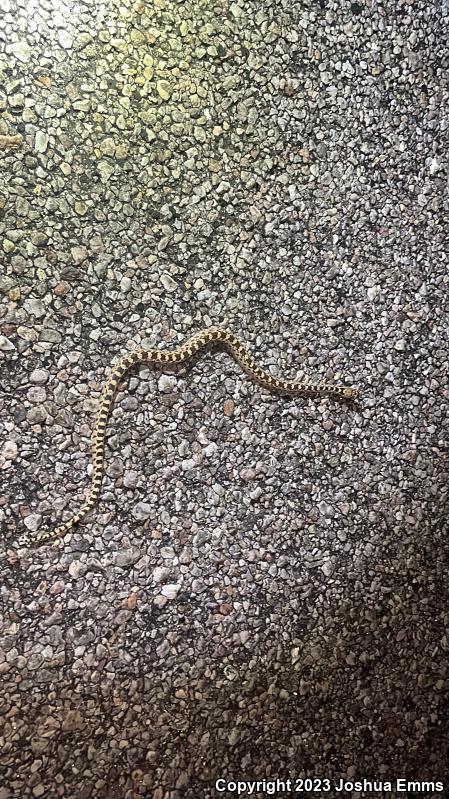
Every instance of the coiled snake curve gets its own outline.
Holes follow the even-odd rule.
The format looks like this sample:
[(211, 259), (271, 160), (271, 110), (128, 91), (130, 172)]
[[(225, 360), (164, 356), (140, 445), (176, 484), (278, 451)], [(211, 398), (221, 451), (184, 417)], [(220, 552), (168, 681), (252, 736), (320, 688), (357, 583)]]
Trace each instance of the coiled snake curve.
[(146, 350), (138, 349), (123, 355), (111, 369), (100, 395), (96, 414), (91, 446), (93, 469), (91, 484), (86, 500), (78, 512), (65, 522), (51, 531), (41, 531), (26, 533), (19, 537), (19, 546), (25, 546), (63, 536), (74, 527), (94, 506), (99, 497), (103, 478), (106, 430), (108, 420), (113, 404), (116, 391), (122, 378), (134, 365), (142, 363), (153, 364), (179, 364), (189, 360), (199, 352), (212, 344), (219, 343), (254, 381), (271, 392), (293, 396), (326, 394), (348, 401), (355, 400), (358, 396), (358, 389), (324, 383), (317, 384), (276, 378), (257, 365), (244, 346), (233, 333), (223, 328), (214, 326), (202, 330), (192, 336), (176, 349), (170, 350)]

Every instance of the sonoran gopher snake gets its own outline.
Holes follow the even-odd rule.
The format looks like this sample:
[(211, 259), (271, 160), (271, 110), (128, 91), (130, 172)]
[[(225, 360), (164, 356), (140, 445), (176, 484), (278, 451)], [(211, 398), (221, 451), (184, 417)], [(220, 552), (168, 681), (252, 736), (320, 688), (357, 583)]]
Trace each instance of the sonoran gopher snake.
[(349, 401), (356, 399), (358, 395), (358, 389), (322, 383), (316, 384), (275, 378), (255, 363), (244, 346), (231, 331), (218, 327), (209, 327), (195, 334), (179, 347), (171, 351), (159, 350), (135, 350), (121, 357), (117, 364), (111, 368), (109, 376), (102, 389), (98, 404), (92, 438), (92, 450), (93, 471), (91, 484), (86, 500), (78, 512), (66, 522), (51, 531), (27, 533), (19, 537), (19, 545), (24, 546), (63, 536), (77, 524), (94, 506), (100, 494), (104, 465), (106, 428), (117, 388), (124, 375), (135, 365), (140, 363), (163, 364), (179, 364), (190, 359), (209, 345), (217, 342), (230, 353), (248, 375), (263, 387), (276, 393), (294, 396), (320, 394), (325, 394)]

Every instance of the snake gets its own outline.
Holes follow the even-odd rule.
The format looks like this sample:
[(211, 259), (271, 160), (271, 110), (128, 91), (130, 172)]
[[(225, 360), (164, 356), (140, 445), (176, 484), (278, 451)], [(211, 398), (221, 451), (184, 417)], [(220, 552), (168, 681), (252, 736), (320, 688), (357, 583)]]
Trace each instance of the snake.
[(63, 537), (79, 523), (94, 507), (100, 495), (104, 472), (106, 433), (108, 420), (112, 410), (116, 392), (123, 378), (135, 365), (142, 364), (161, 365), (172, 364), (176, 365), (187, 362), (213, 345), (218, 345), (230, 354), (240, 366), (257, 384), (273, 393), (292, 396), (327, 395), (348, 402), (358, 399), (359, 390), (356, 388), (325, 383), (313, 383), (274, 377), (255, 362), (242, 342), (230, 330), (217, 326), (210, 326), (194, 334), (178, 347), (171, 350), (155, 349), (157, 350), (136, 349), (121, 356), (115, 365), (111, 366), (109, 374), (102, 388), (97, 407), (92, 435), (91, 452), (93, 469), (90, 486), (85, 500), (78, 512), (62, 524), (50, 531), (39, 531), (27, 532), (19, 537), (19, 546), (26, 546)]

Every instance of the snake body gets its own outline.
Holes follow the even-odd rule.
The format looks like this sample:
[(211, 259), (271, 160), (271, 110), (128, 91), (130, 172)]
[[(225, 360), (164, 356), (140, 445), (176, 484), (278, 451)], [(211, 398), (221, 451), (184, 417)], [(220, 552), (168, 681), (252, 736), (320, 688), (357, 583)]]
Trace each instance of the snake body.
[(95, 505), (100, 495), (104, 469), (106, 428), (113, 404), (116, 391), (123, 377), (134, 366), (141, 363), (161, 365), (168, 364), (178, 364), (191, 360), (197, 353), (218, 342), (224, 350), (228, 351), (247, 374), (261, 386), (273, 392), (292, 396), (325, 394), (349, 401), (356, 399), (359, 391), (354, 388), (323, 383), (316, 384), (276, 378), (259, 366), (252, 358), (245, 347), (232, 332), (220, 327), (208, 327), (193, 335), (180, 346), (172, 350), (148, 350), (138, 349), (123, 355), (111, 369), (100, 395), (92, 437), (91, 447), (93, 467), (91, 484), (86, 500), (78, 512), (65, 522), (51, 531), (39, 531), (22, 535), (18, 540), (21, 546), (42, 542), (63, 536), (78, 524)]

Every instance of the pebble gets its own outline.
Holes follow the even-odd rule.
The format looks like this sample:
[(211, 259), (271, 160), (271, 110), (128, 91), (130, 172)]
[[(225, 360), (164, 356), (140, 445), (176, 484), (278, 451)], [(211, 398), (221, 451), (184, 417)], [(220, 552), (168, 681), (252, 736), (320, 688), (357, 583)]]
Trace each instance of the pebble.
[(107, 137), (100, 142), (99, 148), (104, 155), (114, 157), (116, 150), (116, 144), (114, 139), (110, 137)]
[(115, 565), (121, 568), (125, 568), (136, 563), (140, 559), (141, 555), (140, 550), (129, 548), (131, 549), (124, 550), (114, 553), (113, 561)]
[(149, 504), (144, 502), (140, 502), (134, 506), (132, 512), (135, 518), (139, 521), (144, 521), (150, 517), (153, 512), (153, 507)]
[(15, 350), (15, 346), (11, 340), (5, 336), (1, 335), (0, 336), (0, 350), (1, 350), (5, 352), (10, 352)]
[(161, 99), (165, 101), (169, 100), (171, 95), (170, 85), (167, 81), (163, 80), (157, 80), (156, 86), (157, 92)]
[(45, 306), (42, 300), (35, 298), (31, 298), (24, 301), (24, 307), (28, 313), (32, 316), (39, 318), (46, 315), (46, 311)]
[(85, 575), (87, 571), (87, 567), (82, 561), (78, 560), (74, 560), (69, 564), (68, 571), (71, 577), (75, 579), (80, 579)]
[(29, 378), (31, 383), (39, 385), (44, 385), (48, 380), (50, 375), (49, 371), (45, 369), (37, 368), (32, 371)]
[(152, 571), (152, 577), (155, 584), (161, 583), (163, 581), (167, 578), (169, 574), (169, 570), (165, 567), (155, 567)]
[(177, 378), (175, 375), (161, 374), (158, 381), (158, 390), (162, 393), (170, 393), (176, 388), (177, 384)]
[(100, 160), (97, 165), (97, 169), (100, 174), (101, 180), (103, 183), (107, 183), (115, 172), (115, 168), (113, 164), (105, 160)]
[(71, 49), (73, 45), (73, 39), (67, 31), (63, 29), (58, 32), (58, 40), (61, 47), (67, 50)]
[(49, 139), (48, 135), (45, 131), (37, 130), (35, 136), (34, 148), (35, 148), (36, 152), (44, 154), (46, 151), (49, 143)]
[(164, 584), (161, 589), (161, 593), (165, 598), (170, 599), (175, 599), (181, 588), (181, 584)]
[(41, 516), (38, 514), (30, 514), (24, 518), (24, 523), (28, 530), (34, 532), (38, 530), (41, 524), (42, 520)]
[(37, 247), (43, 248), (43, 247), (47, 246), (49, 239), (48, 235), (47, 235), (41, 231), (34, 231), (31, 235), (31, 242)]
[(123, 484), (128, 488), (135, 488), (139, 477), (139, 473), (134, 470), (125, 470), (123, 477)]
[(13, 108), (19, 109), (24, 107), (25, 101), (25, 97), (22, 93), (18, 93), (9, 97), (9, 105)]
[(223, 409), (225, 416), (230, 417), (233, 415), (234, 409), (234, 404), (233, 400), (229, 398), (225, 400), (224, 404)]
[(326, 560), (321, 567), (323, 573), (326, 577), (330, 577), (333, 574), (334, 568), (332, 561), (328, 560)]
[(41, 386), (34, 386), (27, 390), (27, 397), (28, 401), (32, 403), (39, 404), (44, 402), (46, 398), (46, 390)]
[(318, 505), (319, 512), (324, 516), (332, 518), (335, 514), (335, 512), (332, 506), (327, 502), (323, 500)]
[(114, 479), (121, 477), (123, 474), (124, 469), (122, 460), (120, 458), (114, 457), (108, 463), (105, 470), (108, 476)]
[(15, 248), (14, 241), (13, 243), (10, 239), (4, 238), (2, 244), (2, 248), (5, 253), (8, 254), (13, 252)]
[(15, 441), (7, 441), (3, 444), (2, 451), (2, 456), (7, 460), (16, 460), (18, 453), (18, 447)]
[(72, 259), (75, 265), (79, 265), (83, 263), (88, 257), (88, 251), (86, 247), (82, 246), (75, 246), (71, 248), (71, 253)]
[(40, 332), (40, 340), (43, 342), (56, 343), (60, 343), (62, 340), (62, 336), (60, 332), (56, 330), (49, 328), (42, 328)]
[(127, 277), (123, 277), (120, 282), (120, 288), (123, 293), (126, 293), (130, 291), (132, 287), (132, 283), (131, 279)]
[(161, 282), (164, 288), (169, 292), (175, 292), (178, 288), (176, 281), (168, 274), (165, 273), (161, 275)]
[(19, 40), (6, 45), (6, 53), (13, 57), (18, 59), (22, 63), (26, 63), (30, 60), (31, 54), (31, 49), (27, 42), (23, 40)]

